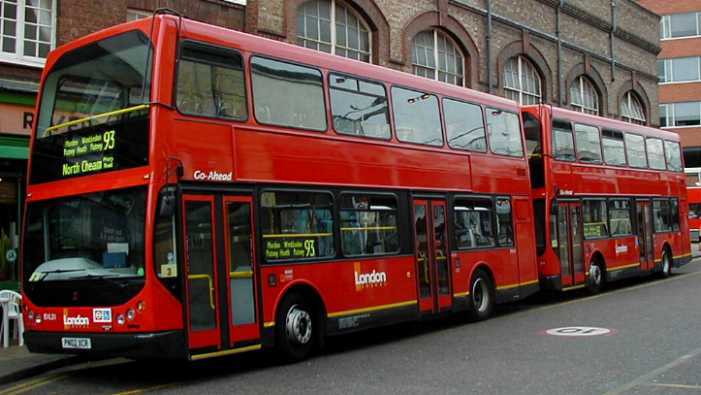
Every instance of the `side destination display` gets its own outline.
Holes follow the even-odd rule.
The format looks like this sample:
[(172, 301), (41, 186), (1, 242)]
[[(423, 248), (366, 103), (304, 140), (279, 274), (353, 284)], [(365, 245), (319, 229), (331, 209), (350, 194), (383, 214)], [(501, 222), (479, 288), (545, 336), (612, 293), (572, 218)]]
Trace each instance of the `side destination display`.
[(142, 105), (76, 120), (53, 126), (47, 129), (46, 136), (35, 140), (32, 156), (32, 166), (31, 183), (37, 183), (141, 166), (148, 164), (148, 105)]

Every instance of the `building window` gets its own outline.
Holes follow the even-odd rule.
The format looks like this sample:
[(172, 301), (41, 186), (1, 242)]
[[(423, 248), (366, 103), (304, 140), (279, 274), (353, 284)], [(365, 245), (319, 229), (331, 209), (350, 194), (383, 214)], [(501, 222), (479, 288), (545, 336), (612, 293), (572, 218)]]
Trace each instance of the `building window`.
[(127, 15), (126, 19), (128, 23), (129, 22), (141, 19), (151, 17), (152, 13), (148, 11), (139, 10), (135, 9), (127, 9)]
[(420, 76), (453, 84), (463, 86), (464, 84), (464, 58), (457, 46), (447, 35), (434, 29), (421, 32), (414, 37), (412, 44), (412, 57), (413, 73)]
[(336, 0), (311, 0), (299, 6), (297, 14), (297, 44), (302, 46), (337, 55), (367, 62), (370, 62), (371, 54), (370, 29), (360, 17), (348, 7)]
[(28, 64), (42, 65), (48, 53), (55, 45), (55, 24), (56, 4), (55, 0), (0, 0), (0, 36), (2, 42), (0, 46), (0, 59), (7, 61)]
[(667, 15), (662, 16), (660, 22), (660, 31), (661, 39), (692, 37), (698, 36), (700, 35), (699, 20), (701, 17), (701, 13), (693, 12), (688, 13), (683, 13)]
[(523, 105), (536, 104), (541, 103), (541, 81), (540, 77), (532, 63), (523, 56), (517, 56), (508, 59), (504, 67), (504, 90), (505, 96)]
[(660, 127), (676, 127), (697, 126), (701, 126), (701, 102), (683, 102), (681, 103), (677, 103), (661, 104), (659, 108), (660, 110)]
[(572, 107), (578, 111), (590, 114), (599, 115), (599, 96), (591, 81), (584, 76), (580, 76), (575, 79), (570, 87), (570, 98)]
[(691, 82), (701, 81), (700, 58), (698, 57), (679, 57), (681, 58), (661, 59), (657, 62), (658, 78), (660, 83), (668, 83)]
[(632, 91), (628, 91), (624, 96), (620, 104), (620, 109), (619, 109), (621, 117), (624, 121), (637, 124), (644, 125), (646, 124), (646, 119), (644, 110), (640, 100), (638, 98)]

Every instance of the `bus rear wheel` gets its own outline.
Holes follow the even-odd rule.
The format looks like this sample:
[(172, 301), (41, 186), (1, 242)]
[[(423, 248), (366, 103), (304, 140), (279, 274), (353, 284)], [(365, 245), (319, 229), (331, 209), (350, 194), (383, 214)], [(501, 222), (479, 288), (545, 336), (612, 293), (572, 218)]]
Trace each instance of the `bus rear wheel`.
[(287, 296), (283, 301), (279, 307), (276, 319), (276, 348), (280, 355), (287, 361), (293, 362), (302, 360), (309, 356), (314, 347), (317, 336), (315, 331), (319, 329), (317, 320), (313, 308), (300, 294), (294, 293)]
[(468, 299), (468, 316), (473, 321), (480, 321), (488, 318), (493, 314), (495, 303), (495, 291), (490, 276), (482, 269), (478, 269), (473, 276), (470, 285), (470, 295)]
[(663, 253), (661, 265), (662, 265), (660, 273), (660, 277), (664, 278), (669, 277), (671, 273), (672, 263), (671, 255), (668, 250), (665, 249)]

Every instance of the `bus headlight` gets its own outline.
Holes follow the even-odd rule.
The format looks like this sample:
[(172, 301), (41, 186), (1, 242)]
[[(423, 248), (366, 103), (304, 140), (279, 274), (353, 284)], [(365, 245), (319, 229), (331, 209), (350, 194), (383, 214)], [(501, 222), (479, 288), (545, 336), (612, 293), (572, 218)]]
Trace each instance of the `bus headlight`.
[(117, 323), (120, 325), (124, 325), (125, 322), (125, 318), (124, 314), (120, 314), (117, 318)]
[(132, 308), (128, 310), (127, 314), (127, 318), (129, 321), (133, 321), (135, 317), (136, 313), (134, 309)]

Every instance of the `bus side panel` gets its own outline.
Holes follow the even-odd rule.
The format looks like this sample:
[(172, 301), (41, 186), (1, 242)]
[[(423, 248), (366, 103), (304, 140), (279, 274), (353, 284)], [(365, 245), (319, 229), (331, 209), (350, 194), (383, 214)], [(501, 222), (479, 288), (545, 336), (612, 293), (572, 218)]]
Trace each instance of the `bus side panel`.
[(538, 265), (536, 257), (535, 239), (535, 231), (533, 221), (533, 207), (529, 198), (521, 197), (514, 198), (515, 222), (515, 246), (518, 256), (518, 280), (519, 284), (527, 284), (538, 280)]

